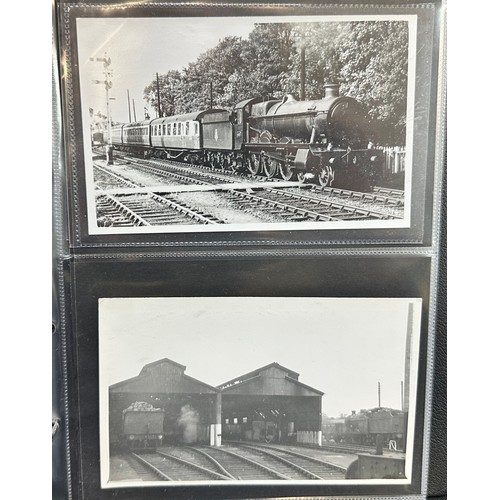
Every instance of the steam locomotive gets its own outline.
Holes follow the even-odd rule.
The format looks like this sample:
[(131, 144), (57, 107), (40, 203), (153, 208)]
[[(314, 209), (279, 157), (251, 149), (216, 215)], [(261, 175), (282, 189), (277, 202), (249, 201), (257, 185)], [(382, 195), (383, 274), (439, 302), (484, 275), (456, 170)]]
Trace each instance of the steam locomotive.
[(367, 410), (362, 410), (353, 413), (345, 418), (332, 419), (322, 424), (323, 438), (327, 441), (341, 443), (350, 443), (366, 445), (376, 445), (376, 435), (382, 436), (384, 446), (389, 446), (389, 441), (392, 441), (395, 448), (399, 450), (404, 449), (407, 425), (407, 412), (389, 408), (375, 408)]
[(154, 450), (162, 444), (164, 436), (164, 410), (156, 408), (149, 404), (144, 402), (135, 402), (123, 411), (122, 420), (123, 427), (122, 438), (122, 445), (127, 449), (132, 451), (143, 450)]
[(382, 174), (383, 152), (370, 146), (370, 134), (366, 115), (360, 103), (355, 99), (339, 95), (339, 85), (327, 84), (323, 99), (299, 101), (290, 94), (279, 100), (246, 99), (236, 104), (233, 109), (210, 109), (187, 114), (152, 119), (112, 126), (111, 141), (116, 149), (130, 153), (208, 165), (215, 169), (250, 172), (253, 176), (262, 175), (270, 179), (278, 176), (285, 180), (316, 181), (322, 186), (328, 185), (351, 189), (366, 190), (377, 182)]

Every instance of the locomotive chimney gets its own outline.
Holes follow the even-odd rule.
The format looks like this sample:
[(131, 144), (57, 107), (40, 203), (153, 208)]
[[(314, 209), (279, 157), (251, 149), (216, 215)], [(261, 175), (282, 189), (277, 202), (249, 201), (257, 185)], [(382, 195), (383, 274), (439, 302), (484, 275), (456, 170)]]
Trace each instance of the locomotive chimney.
[(324, 85), (325, 93), (325, 98), (339, 97), (340, 95), (339, 88), (340, 90), (340, 84), (336, 83), (334, 84), (326, 84)]

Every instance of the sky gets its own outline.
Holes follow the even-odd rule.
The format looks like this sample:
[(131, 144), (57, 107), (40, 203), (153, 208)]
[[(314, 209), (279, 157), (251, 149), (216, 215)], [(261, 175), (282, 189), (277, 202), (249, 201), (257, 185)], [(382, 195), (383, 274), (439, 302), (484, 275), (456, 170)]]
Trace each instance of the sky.
[[(156, 72), (163, 74), (170, 70), (180, 70), (196, 60), (199, 55), (215, 45), (226, 36), (240, 36), (246, 39), (254, 26), (255, 18), (239, 18), (212, 18), (208, 23), (206, 18), (146, 18), (79, 18), (77, 24), (77, 30), (80, 76), (83, 97), (88, 100), (88, 105), (106, 114), (105, 92), (103, 85), (89, 84), (92, 80), (102, 79), (103, 64), (88, 59), (107, 56), (111, 58), (112, 80), (113, 85), (109, 95), (116, 100), (111, 101), (111, 115), (114, 121), (128, 122), (128, 109), (127, 90), (129, 91), (131, 104), (135, 100), (136, 115), (138, 120), (144, 118), (143, 109), (146, 104), (143, 100), (143, 90), (156, 78)], [(193, 34), (186, 41), (186, 33)]]
[[(99, 300), (99, 338), (101, 390), (106, 392), (109, 385), (138, 375), (144, 365), (166, 357), (187, 367), (186, 374), (208, 384), (215, 386), (275, 361), (301, 375), (298, 380), (323, 392), (323, 413), (333, 416), (378, 406), (378, 381), (381, 385), (381, 406), (401, 408), (401, 383), (404, 379), (405, 351), (409, 300), (417, 301), (416, 309), (421, 308), (418, 299), (230, 298), (115, 298)], [(415, 314), (414, 339), (418, 336), (419, 314)]]

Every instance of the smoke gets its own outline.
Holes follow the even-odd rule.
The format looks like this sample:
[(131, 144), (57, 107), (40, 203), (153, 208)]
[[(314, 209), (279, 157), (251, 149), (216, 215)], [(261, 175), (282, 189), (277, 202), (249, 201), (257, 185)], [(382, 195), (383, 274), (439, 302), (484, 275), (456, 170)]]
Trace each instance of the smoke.
[(177, 421), (178, 426), (182, 429), (183, 435), (183, 443), (192, 443), (197, 441), (198, 428), (198, 424), (200, 419), (198, 412), (189, 405), (184, 405), (181, 409), (180, 415)]

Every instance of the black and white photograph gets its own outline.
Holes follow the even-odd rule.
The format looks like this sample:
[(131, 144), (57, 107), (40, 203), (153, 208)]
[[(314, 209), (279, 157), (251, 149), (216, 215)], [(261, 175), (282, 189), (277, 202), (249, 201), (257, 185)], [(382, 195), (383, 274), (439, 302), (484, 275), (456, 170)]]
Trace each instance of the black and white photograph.
[(421, 298), (144, 297), (134, 298), (99, 298), (99, 423), (101, 488), (113, 488), (176, 485), (278, 485), (407, 485), (411, 484), (415, 445), (421, 434), (416, 432), (417, 381), (422, 308)]
[(79, 93), (85, 169), (86, 217), (89, 235), (324, 229), (387, 229), (411, 227), (416, 66), (417, 15), (354, 15), (193, 17), (82, 17), (75, 19)]

